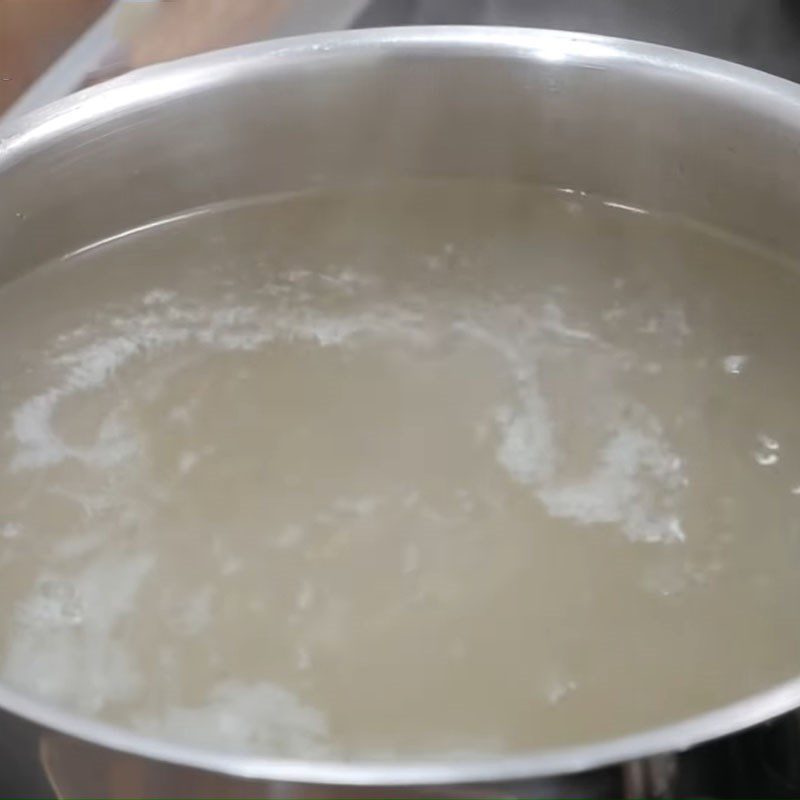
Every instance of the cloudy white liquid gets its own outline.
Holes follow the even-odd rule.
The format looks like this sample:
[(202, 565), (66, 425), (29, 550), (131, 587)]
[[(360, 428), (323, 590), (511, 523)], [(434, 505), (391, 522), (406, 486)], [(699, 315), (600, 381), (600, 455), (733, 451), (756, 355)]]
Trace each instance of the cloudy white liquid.
[(799, 285), (789, 266), (753, 247), (699, 227), (569, 193), (509, 185), (421, 182), (358, 190), (292, 196), (206, 211), (44, 267), (0, 290), (2, 397), (0, 401), (0, 677), (9, 685), (68, 708), (156, 735), (239, 752), (315, 757), (432, 757), (516, 752), (620, 735), (706, 711), (795, 675), (800, 667), (800, 454)]

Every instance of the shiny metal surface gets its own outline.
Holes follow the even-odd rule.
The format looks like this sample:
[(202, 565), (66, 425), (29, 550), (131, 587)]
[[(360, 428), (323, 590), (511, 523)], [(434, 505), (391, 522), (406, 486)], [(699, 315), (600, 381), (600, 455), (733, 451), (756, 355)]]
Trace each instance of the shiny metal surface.
[[(48, 260), (186, 209), (248, 195), (397, 175), (480, 176), (538, 182), (600, 194), (622, 203), (686, 214), (800, 256), (800, 86), (715, 59), (651, 45), (588, 35), (519, 29), (439, 27), (332, 33), (243, 47), (140, 71), (61, 101), (0, 128), (0, 278), (7, 280)], [(766, 720), (800, 704), (800, 678), (743, 701), (673, 725), (614, 740), (485, 760), (401, 763), (300, 761), (210, 752), (157, 740), (64, 711), (0, 685), (0, 705), (47, 728), (126, 753), (235, 776), (287, 782), (387, 786), (508, 781), (577, 772), (685, 748)]]
[(800, 81), (800, 4), (795, 0), (642, 0), (488, 0), (371, 0), (367, 8), (351, 27), (367, 28), (401, 24), (406, 25), (456, 24), (507, 25), (576, 31), (614, 36), (666, 45), (733, 61), (796, 81)]

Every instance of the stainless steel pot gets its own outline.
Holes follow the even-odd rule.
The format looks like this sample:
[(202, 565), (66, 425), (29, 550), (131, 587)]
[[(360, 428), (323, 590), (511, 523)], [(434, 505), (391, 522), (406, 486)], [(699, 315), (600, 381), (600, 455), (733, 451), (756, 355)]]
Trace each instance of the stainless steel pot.
[[(394, 176), (485, 176), (571, 187), (631, 205), (681, 213), (742, 234), (793, 255), (800, 255), (800, 86), (728, 63), (652, 45), (587, 35), (514, 29), (438, 27), (335, 33), (233, 49), (141, 71), (71, 97), (0, 128), (0, 243), (4, 281), (52, 258), (190, 208), (248, 195)], [(110, 772), (111, 750), (129, 754), (123, 760), (153, 770), (156, 762), (130, 760), (130, 755), (230, 776), (278, 782), (277, 795), (286, 796), (290, 784), (400, 786), (509, 781), (572, 773), (676, 751), (768, 719), (800, 704), (800, 678), (730, 706), (669, 726), (610, 741), (489, 760), (402, 763), (312, 762), (210, 752), (161, 741), (72, 714), (0, 685), (0, 706), (53, 732), (45, 741), (43, 754), (52, 772), (76, 767), (88, 751), (99, 761), (87, 772), (97, 778)], [(635, 785), (656, 768), (662, 782), (669, 776), (669, 760), (635, 761), (626, 774)], [(73, 783), (65, 792), (94, 793)]]

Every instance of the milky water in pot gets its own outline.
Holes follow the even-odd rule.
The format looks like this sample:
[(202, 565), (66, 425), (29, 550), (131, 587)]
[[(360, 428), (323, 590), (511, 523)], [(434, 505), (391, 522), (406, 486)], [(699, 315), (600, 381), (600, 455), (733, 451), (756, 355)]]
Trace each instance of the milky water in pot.
[(58, 705), (162, 737), (240, 752), (315, 757), (342, 755), (379, 758), (506, 753), (621, 735), (705, 711), (792, 677), (800, 666), (800, 466), (798, 277), (778, 257), (699, 225), (584, 196), (580, 192), (504, 184), (422, 181), (266, 198), (198, 211), (96, 246), (39, 269), (0, 290), (2, 398), (0, 402), (0, 676), (8, 684)]

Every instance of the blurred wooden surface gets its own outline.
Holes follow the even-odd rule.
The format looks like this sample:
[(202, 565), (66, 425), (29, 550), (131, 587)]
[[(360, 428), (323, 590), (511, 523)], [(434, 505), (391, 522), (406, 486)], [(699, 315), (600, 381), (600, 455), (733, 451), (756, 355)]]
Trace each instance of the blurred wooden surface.
[[(172, 0), (164, 4), (150, 25), (136, 35), (129, 45), (128, 68), (134, 68), (221, 48), (257, 41), (267, 37), (280, 16), (291, 4), (291, 0)], [(323, 3), (329, 0), (316, 0)]]
[(96, 20), (109, 4), (109, 0), (0, 0), (0, 113), (13, 103), (40, 74), (74, 42), (77, 37)]

